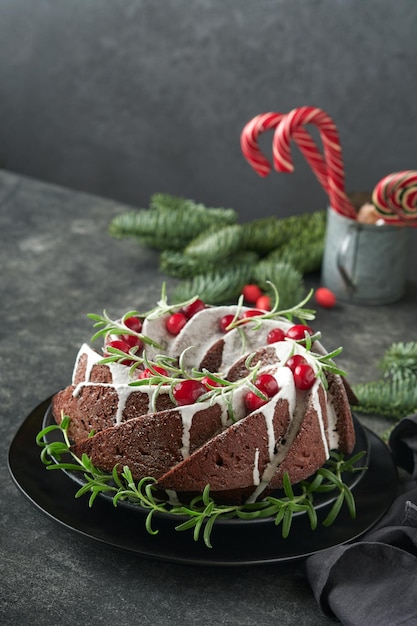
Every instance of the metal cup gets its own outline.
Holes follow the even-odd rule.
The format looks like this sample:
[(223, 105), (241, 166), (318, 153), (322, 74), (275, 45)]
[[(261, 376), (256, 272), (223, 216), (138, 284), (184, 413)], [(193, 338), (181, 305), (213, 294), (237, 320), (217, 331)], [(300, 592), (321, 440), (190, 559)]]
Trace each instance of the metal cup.
[(365, 305), (381, 305), (397, 301), (402, 298), (405, 292), (410, 228), (401, 226), (364, 224), (348, 218), (329, 208), (327, 215), (327, 223), (325, 245), (322, 267), (322, 284), (332, 290), (339, 299)]

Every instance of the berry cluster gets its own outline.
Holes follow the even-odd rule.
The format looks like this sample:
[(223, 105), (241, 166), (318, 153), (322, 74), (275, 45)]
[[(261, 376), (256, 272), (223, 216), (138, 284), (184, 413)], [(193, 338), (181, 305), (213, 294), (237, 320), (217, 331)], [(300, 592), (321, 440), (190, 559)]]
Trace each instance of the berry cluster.
[(271, 306), (271, 301), (270, 297), (262, 292), (258, 285), (254, 284), (248, 284), (243, 287), (242, 292), (245, 301), (249, 304), (254, 304), (257, 308), (262, 309), (265, 311), (270, 311), (272, 307)]
[[(105, 357), (113, 356), (110, 347), (124, 354), (127, 358), (121, 357), (118, 362), (129, 367), (135, 363), (130, 350), (135, 349), (135, 356), (139, 356), (144, 346), (142, 332), (142, 320), (135, 315), (122, 320), (127, 332), (121, 334), (117, 339), (113, 339), (111, 335), (106, 336), (104, 351)], [(213, 391), (216, 387), (223, 386), (216, 379), (209, 376), (204, 376), (198, 379), (192, 378), (185, 378), (177, 381), (172, 386), (172, 395), (176, 403), (181, 406), (195, 403), (203, 395)], [(257, 376), (253, 384), (256, 390), (249, 390), (245, 396), (245, 407), (250, 411), (256, 410), (262, 406), (278, 393), (279, 387), (277, 381), (271, 374), (264, 373)], [(166, 318), (165, 325), (168, 332), (174, 336), (178, 335), (190, 319), (197, 313), (206, 308), (206, 304), (199, 298), (181, 307), (178, 311), (169, 314)], [(295, 385), (298, 389), (306, 390), (311, 388), (316, 378), (315, 371), (304, 356), (296, 354), (288, 358), (285, 364), (293, 373)], [(280, 328), (274, 328), (267, 334), (267, 343), (271, 344), (289, 339), (301, 343), (306, 342), (308, 337), (313, 335), (314, 331), (309, 326), (302, 324), (295, 324), (286, 331)], [(219, 320), (219, 327), (222, 332), (226, 333), (237, 324), (265, 315), (266, 307), (245, 310), (237, 317), (232, 314), (223, 316)], [(166, 368), (153, 364), (148, 367), (137, 368), (137, 380), (149, 379), (157, 377), (168, 384), (172, 381), (171, 374)], [(260, 291), (256, 285), (246, 285), (243, 296), (247, 299), (252, 298), (258, 295), (257, 303), (260, 297), (256, 289)]]
[[(104, 352), (105, 357), (111, 356), (107, 349), (108, 347), (113, 348), (127, 354), (128, 355), (131, 348), (136, 348), (136, 352), (142, 351), (144, 346), (143, 342), (139, 335), (142, 329), (142, 322), (140, 318), (136, 317), (130, 317), (124, 320), (124, 325), (133, 332), (121, 334), (119, 339), (106, 339), (105, 343)], [(129, 366), (135, 362), (130, 359), (123, 359), (120, 363)]]
[(197, 299), (181, 308), (178, 312), (172, 314), (167, 318), (166, 323), (166, 328), (170, 334), (174, 335), (178, 335), (187, 322), (192, 317), (197, 313), (206, 308), (205, 303), (201, 299)]

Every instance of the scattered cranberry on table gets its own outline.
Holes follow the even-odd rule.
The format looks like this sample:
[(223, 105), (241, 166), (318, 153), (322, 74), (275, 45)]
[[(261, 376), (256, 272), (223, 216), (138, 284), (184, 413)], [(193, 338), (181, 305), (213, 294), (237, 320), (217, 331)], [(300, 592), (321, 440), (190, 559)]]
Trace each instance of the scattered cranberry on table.
[(329, 289), (324, 287), (319, 287), (315, 292), (315, 299), (317, 303), (320, 306), (324, 308), (333, 308), (336, 303), (336, 297), (334, 293)]

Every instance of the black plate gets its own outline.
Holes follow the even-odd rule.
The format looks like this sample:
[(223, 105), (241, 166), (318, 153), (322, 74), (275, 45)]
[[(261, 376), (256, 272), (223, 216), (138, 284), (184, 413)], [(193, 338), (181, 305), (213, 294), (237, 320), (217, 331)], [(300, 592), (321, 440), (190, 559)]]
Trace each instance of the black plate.
[(368, 470), (362, 474), (353, 491), (357, 508), (357, 516), (353, 521), (343, 508), (335, 523), (329, 529), (320, 525), (312, 532), (306, 514), (294, 517), (290, 535), (286, 540), (281, 537), (281, 529), (268, 519), (248, 522), (240, 520), (215, 524), (211, 537), (213, 548), (207, 548), (203, 542), (194, 542), (191, 531), (177, 532), (174, 527), (173, 516), (166, 515), (156, 516), (152, 525), (160, 532), (155, 536), (148, 534), (144, 525), (146, 513), (135, 507), (115, 507), (105, 498), (97, 498), (92, 508), (88, 508), (88, 498), (73, 498), (80, 485), (62, 471), (47, 471), (39, 458), (40, 450), (35, 441), (36, 436), (43, 426), (44, 417), (50, 402), (50, 398), (32, 411), (16, 434), (9, 451), (9, 470), (17, 486), (34, 505), (51, 518), (70, 529), (97, 541), (144, 556), (174, 562), (204, 565), (229, 566), (284, 562), (301, 559), (326, 548), (355, 540), (375, 525), (388, 509), (395, 495), (397, 480), (396, 470), (387, 447), (377, 436), (363, 427), (369, 442)]

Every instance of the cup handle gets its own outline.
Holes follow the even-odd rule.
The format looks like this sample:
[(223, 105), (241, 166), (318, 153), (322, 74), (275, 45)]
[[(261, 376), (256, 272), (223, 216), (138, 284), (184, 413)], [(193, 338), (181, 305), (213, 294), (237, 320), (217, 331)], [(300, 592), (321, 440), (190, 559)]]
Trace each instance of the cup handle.
[(356, 224), (352, 224), (349, 228), (338, 250), (336, 260), (338, 270), (347, 287), (350, 291), (355, 292), (357, 287), (352, 276), (350, 275), (346, 265), (347, 256), (351, 246), (352, 242), (355, 238), (355, 235), (357, 231)]

